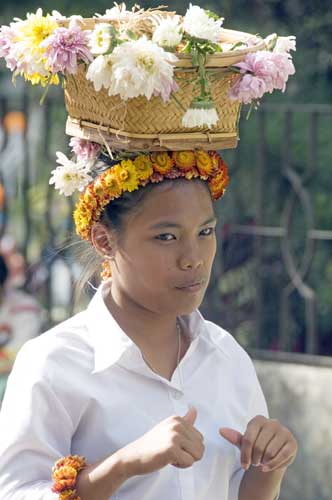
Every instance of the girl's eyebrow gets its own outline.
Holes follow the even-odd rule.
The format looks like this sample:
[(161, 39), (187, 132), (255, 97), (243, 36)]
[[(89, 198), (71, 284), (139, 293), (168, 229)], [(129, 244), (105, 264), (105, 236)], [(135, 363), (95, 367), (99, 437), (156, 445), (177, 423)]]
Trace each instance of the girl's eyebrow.
[[(153, 225), (148, 229), (158, 229), (162, 228), (167, 227), (181, 228), (182, 226), (179, 224), (169, 221), (165, 221)], [(201, 227), (210, 223), (217, 222), (217, 220), (216, 216), (211, 216), (210, 218), (201, 224)]]

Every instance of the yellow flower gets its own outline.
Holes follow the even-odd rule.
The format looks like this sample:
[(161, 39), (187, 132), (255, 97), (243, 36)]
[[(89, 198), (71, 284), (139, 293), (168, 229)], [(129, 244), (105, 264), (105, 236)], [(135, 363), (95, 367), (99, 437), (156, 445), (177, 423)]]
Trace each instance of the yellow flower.
[(67, 489), (63, 491), (59, 494), (59, 500), (70, 500), (79, 498), (76, 494), (76, 490), (71, 489)]
[(191, 169), (196, 166), (196, 160), (195, 155), (193, 151), (174, 151), (172, 155), (175, 162), (176, 166), (178, 169), (186, 171)]
[(15, 42), (23, 42), (25, 47), (31, 51), (32, 55), (42, 56), (45, 50), (46, 49), (40, 47), (40, 44), (59, 26), (53, 17), (47, 14), (47, 16), (43, 16), (41, 7), (33, 14), (27, 14), (27, 19), (16, 23), (15, 28), (16, 35)]
[(174, 165), (174, 161), (172, 157), (166, 152), (156, 152), (151, 154), (151, 158), (153, 163), (153, 169), (160, 174), (164, 175), (168, 173), (172, 169)]
[(42, 84), (42, 87), (45, 87), (48, 85), (58, 85), (60, 82), (59, 78), (57, 74), (53, 74), (53, 75), (49, 74), (45, 76), (41, 74), (37, 73), (30, 74), (26, 73), (22, 73), (26, 81), (30, 81), (32, 85)]
[(149, 178), (153, 173), (152, 162), (149, 155), (140, 155), (135, 158), (133, 163), (134, 163), (136, 170), (136, 172), (138, 179), (143, 181)]
[(211, 157), (208, 152), (201, 150), (199, 150), (195, 152), (195, 153), (197, 165), (197, 168), (200, 174), (204, 176), (209, 176), (213, 174), (214, 169), (214, 165)]
[(122, 160), (121, 163), (112, 168), (113, 172), (121, 187), (123, 191), (127, 191), (131, 192), (138, 189), (138, 179), (134, 163), (130, 160)]

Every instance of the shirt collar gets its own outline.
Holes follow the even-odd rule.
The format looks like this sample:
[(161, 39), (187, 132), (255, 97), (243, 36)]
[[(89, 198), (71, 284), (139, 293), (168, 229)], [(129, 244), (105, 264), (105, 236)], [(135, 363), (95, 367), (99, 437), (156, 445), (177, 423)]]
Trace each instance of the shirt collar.
[[(138, 347), (125, 333), (112, 315), (105, 303), (103, 297), (103, 289), (106, 283), (102, 283), (91, 300), (86, 310), (86, 323), (90, 342), (94, 350), (94, 373), (104, 370), (117, 362), (127, 353), (131, 353), (134, 351), (140, 352)], [(219, 342), (210, 334), (207, 323), (198, 309), (197, 309), (190, 314), (181, 316), (181, 320), (186, 323), (191, 334), (192, 342), (201, 337), (205, 338), (210, 342), (216, 345), (226, 354)]]

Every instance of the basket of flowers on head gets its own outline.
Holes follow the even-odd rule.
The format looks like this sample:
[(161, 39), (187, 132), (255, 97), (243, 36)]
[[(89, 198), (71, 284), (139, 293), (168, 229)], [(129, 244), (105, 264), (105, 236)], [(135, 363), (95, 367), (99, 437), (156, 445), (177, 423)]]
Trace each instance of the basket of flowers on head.
[(116, 5), (103, 15), (97, 14), (88, 20), (76, 15), (66, 19), (55, 11), (44, 16), (42, 10), (2, 27), (0, 33), (0, 56), (4, 57), (14, 76), (21, 75), (32, 83), (47, 86), (63, 82), (68, 115), (67, 134), (98, 143), (108, 143), (111, 147), (129, 150), (180, 150), (184, 148), (221, 149), (236, 147), (238, 136), (238, 125), (241, 103), (248, 104), (255, 107), (264, 94), (278, 89), (284, 91), (289, 76), (295, 72), (290, 50), (295, 50), (295, 37), (278, 37), (275, 33), (266, 38), (223, 28), (223, 18), (198, 6), (190, 5), (184, 16), (162, 9), (142, 9), (137, 6), (127, 11), (125, 4)]

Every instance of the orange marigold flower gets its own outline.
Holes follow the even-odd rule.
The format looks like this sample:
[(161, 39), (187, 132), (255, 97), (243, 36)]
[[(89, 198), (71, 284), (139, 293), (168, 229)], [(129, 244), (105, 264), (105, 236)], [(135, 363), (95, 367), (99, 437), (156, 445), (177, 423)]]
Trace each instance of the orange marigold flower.
[(201, 150), (199, 150), (195, 152), (197, 167), (197, 168), (200, 174), (204, 176), (210, 176), (213, 174), (214, 170), (214, 166), (213, 161), (210, 155), (207, 151)]
[(151, 154), (151, 158), (153, 163), (153, 167), (154, 171), (160, 174), (164, 175), (170, 172), (174, 165), (174, 161), (172, 157), (166, 152), (155, 152)]
[(173, 158), (175, 162), (177, 168), (178, 168), (185, 171), (189, 170), (196, 166), (196, 160), (195, 153), (192, 151), (187, 150), (189, 151), (176, 151), (172, 153)]
[(227, 167), (225, 166), (217, 175), (209, 180), (209, 186), (212, 197), (216, 200), (222, 196), (224, 196), (223, 195), (228, 184), (229, 179), (228, 176)]
[(153, 173), (152, 163), (151, 159), (149, 155), (140, 155), (135, 158), (134, 163), (136, 169), (136, 173), (139, 180), (143, 181), (149, 178)]
[(63, 491), (62, 491), (59, 496), (59, 500), (80, 500), (80, 497), (77, 496), (77, 493), (75, 489), (68, 489)]
[(120, 164), (117, 165), (112, 169), (123, 191), (127, 191), (131, 192), (138, 189), (138, 180), (134, 163), (130, 160), (122, 160)]

